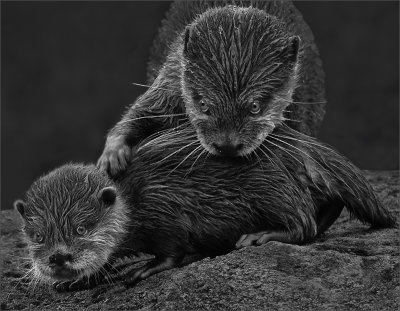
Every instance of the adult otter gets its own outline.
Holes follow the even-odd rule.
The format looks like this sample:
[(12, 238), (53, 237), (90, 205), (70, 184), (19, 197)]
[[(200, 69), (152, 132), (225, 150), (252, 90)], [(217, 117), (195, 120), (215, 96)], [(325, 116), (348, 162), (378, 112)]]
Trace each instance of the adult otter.
[[(189, 120), (196, 130), (199, 140), (207, 151), (216, 155), (233, 156), (244, 156), (254, 151), (274, 128), (283, 122), (304, 133), (314, 135), (323, 116), (324, 88), (321, 63), (311, 32), (291, 2), (287, 1), (177, 1), (171, 8), (155, 42), (149, 68), (150, 88), (127, 111), (123, 117), (109, 133), (103, 153), (98, 162), (101, 169), (106, 170), (113, 176), (125, 168), (131, 157), (131, 147), (155, 132), (175, 127), (185, 120)], [(308, 105), (304, 103), (321, 103), (318, 105)]]
[(330, 148), (309, 137), (285, 127), (279, 128), (264, 141), (249, 158), (238, 157), (225, 159), (211, 155), (206, 156), (191, 125), (177, 130), (162, 134), (142, 143), (127, 170), (113, 181), (102, 171), (93, 166), (66, 165), (37, 180), (28, 191), (25, 202), (20, 200), (14, 204), (24, 220), (24, 231), (27, 238), (36, 278), (45, 281), (62, 280), (57, 285), (58, 290), (68, 290), (92, 285), (100, 273), (108, 274), (107, 270), (114, 258), (131, 250), (146, 252), (155, 255), (155, 259), (127, 276), (125, 281), (128, 286), (155, 273), (178, 266), (186, 255), (195, 254), (202, 256), (223, 254), (235, 248), (274, 241), (300, 244), (312, 240), (327, 229), (345, 206), (357, 219), (377, 227), (389, 227), (395, 225), (395, 219), (379, 201), (360, 171), (346, 159)]

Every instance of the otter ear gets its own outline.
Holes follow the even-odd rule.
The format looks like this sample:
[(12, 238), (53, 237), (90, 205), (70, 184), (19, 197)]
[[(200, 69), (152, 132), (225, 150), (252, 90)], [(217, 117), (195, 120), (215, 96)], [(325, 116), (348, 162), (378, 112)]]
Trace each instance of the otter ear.
[(114, 204), (116, 199), (117, 193), (116, 189), (113, 187), (105, 187), (100, 191), (99, 198), (106, 206), (110, 206)]
[(293, 62), (297, 62), (299, 52), (300, 48), (300, 44), (301, 40), (299, 36), (294, 36), (289, 39), (289, 46), (290, 60)]
[(25, 216), (26, 203), (24, 201), (20, 200), (16, 200), (13, 205), (14, 205), (14, 207), (19, 213), (23, 219), (27, 218)]
[(188, 45), (191, 38), (192, 30), (190, 26), (188, 26), (185, 28), (184, 39), (184, 47), (183, 51), (186, 56), (188, 53)]

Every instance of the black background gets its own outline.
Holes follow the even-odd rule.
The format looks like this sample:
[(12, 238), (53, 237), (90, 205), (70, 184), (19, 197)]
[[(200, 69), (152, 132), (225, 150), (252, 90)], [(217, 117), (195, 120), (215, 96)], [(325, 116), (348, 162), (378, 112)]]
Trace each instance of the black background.
[[(144, 89), (131, 85), (131, 82), (145, 83), (145, 72), (149, 48), (169, 2), (5, 2), (1, 2), (1, 109), (1, 189), (2, 193), (1, 204), (3, 209), (11, 208), (14, 199), (21, 197), (36, 177), (66, 162), (95, 162), (101, 153), (106, 133), (120, 118), (125, 106), (129, 105)], [(319, 135), (320, 139), (331, 144), (362, 168), (367, 169), (398, 169), (399, 107), (399, 8), (398, 2), (299, 2), (295, 3), (313, 31), (323, 59), (326, 75), (328, 111)]]

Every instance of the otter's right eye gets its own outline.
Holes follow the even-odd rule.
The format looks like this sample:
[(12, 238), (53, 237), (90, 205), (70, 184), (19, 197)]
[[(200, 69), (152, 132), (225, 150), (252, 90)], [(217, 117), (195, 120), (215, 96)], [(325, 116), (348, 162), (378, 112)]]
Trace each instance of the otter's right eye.
[(251, 105), (251, 106), (250, 110), (252, 114), (257, 114), (259, 113), (261, 109), (260, 104), (258, 101), (253, 101)]
[(78, 226), (76, 230), (79, 235), (82, 235), (86, 233), (87, 232), (86, 228), (82, 226)]
[(207, 103), (206, 103), (204, 99), (201, 99), (199, 102), (200, 108), (203, 113), (206, 113), (207, 112), (209, 108)]
[(37, 232), (34, 234), (34, 238), (35, 242), (40, 243), (42, 243), (44, 240), (44, 236)]

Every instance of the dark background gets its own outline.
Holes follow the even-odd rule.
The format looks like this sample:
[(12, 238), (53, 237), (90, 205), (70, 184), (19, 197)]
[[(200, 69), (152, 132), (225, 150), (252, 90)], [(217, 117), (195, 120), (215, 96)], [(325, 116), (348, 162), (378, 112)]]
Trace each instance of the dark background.
[[(1, 102), (2, 106), (1, 123), (1, 205), (3, 209), (10, 208), (14, 199), (21, 197), (36, 177), (66, 162), (95, 162), (101, 153), (106, 133), (120, 118), (125, 106), (129, 105), (144, 89), (130, 85), (131, 82), (145, 83), (145, 72), (149, 48), (165, 11), (170, 6), (167, 2), (1, 2)], [(398, 2), (295, 2), (314, 32), (324, 63), (327, 87), (328, 111), (319, 135), (320, 139), (331, 144), (362, 168), (367, 169), (398, 169), (399, 109), (399, 31)]]

